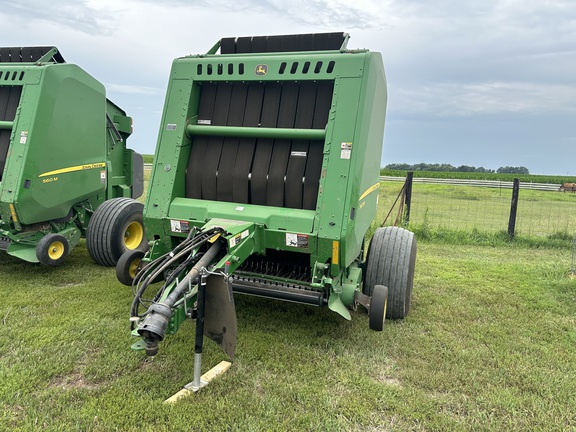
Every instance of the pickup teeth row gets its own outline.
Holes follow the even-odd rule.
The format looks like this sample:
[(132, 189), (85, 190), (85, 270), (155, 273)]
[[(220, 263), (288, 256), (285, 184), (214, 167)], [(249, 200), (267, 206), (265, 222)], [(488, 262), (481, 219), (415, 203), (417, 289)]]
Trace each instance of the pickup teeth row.
[(238, 274), (255, 273), (265, 276), (283, 279), (288, 279), (294, 281), (307, 282), (311, 281), (310, 266), (296, 265), (292, 263), (259, 258), (253, 256), (244, 262), (237, 271)]
[(254, 277), (255, 276), (247, 276), (240, 274), (235, 273), (232, 280), (232, 284), (237, 283), (241, 283), (254, 284), (272, 287), (281, 288), (286, 288), (298, 290), (313, 291), (307, 286), (286, 282), (277, 281)]

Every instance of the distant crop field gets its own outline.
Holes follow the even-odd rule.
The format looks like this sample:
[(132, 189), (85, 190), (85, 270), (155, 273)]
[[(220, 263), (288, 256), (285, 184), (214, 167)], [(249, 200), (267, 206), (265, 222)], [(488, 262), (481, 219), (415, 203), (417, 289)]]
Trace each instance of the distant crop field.
[[(462, 172), (446, 172), (424, 171), (414, 171), (414, 177), (429, 178), (452, 179), (488, 180), (509, 181), (513, 181), (513, 179), (518, 178), (520, 182), (533, 183), (546, 183), (562, 185), (563, 183), (576, 181), (576, 177), (564, 176), (534, 175), (505, 174), (497, 173), (484, 173)], [(391, 176), (406, 177), (406, 171), (382, 169), (380, 175), (387, 176)]]

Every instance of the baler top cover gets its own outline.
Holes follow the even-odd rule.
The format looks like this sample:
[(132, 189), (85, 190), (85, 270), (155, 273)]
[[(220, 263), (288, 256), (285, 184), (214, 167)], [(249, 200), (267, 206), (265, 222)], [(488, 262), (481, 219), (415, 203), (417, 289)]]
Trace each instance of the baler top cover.
[(33, 63), (41, 61), (43, 62), (64, 63), (66, 62), (56, 47), (50, 46), (44, 46), (40, 47), (0, 47), (0, 63)]
[(229, 37), (221, 39), (219, 43), (221, 54), (246, 54), (251, 53), (284, 52), (316, 51), (337, 50), (345, 50), (349, 37), (346, 33), (336, 33), (307, 34), (291, 35), (263, 36), (247, 37)]

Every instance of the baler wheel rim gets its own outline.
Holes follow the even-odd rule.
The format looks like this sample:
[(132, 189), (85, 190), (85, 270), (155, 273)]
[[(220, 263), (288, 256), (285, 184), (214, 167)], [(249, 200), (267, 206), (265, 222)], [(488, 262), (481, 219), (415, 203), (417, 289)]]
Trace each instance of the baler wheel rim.
[(130, 250), (147, 250), (148, 246), (143, 223), (143, 204), (131, 198), (122, 197), (108, 200), (101, 204), (90, 218), (86, 234), (86, 243), (89, 254), (96, 264), (104, 266), (115, 266), (122, 255)]
[(40, 239), (36, 248), (36, 257), (40, 263), (49, 266), (54, 267), (60, 264), (69, 254), (70, 248), (68, 240), (62, 235), (54, 233), (50, 233)]
[(138, 267), (140, 264), (141, 260), (135, 259), (130, 263), (128, 271), (128, 274), (133, 278), (136, 276)]
[(65, 248), (63, 243), (60, 241), (56, 241), (49, 245), (48, 251), (48, 255), (52, 260), (56, 260), (62, 257), (64, 253)]
[(141, 223), (137, 221), (132, 221), (127, 227), (125, 231), (124, 238), (124, 243), (125, 247), (129, 250), (135, 250), (141, 244), (144, 237), (144, 229)]
[(116, 276), (120, 283), (127, 286), (132, 286), (134, 280), (138, 272), (141, 261), (145, 254), (142, 250), (137, 249), (123, 253), (116, 264)]

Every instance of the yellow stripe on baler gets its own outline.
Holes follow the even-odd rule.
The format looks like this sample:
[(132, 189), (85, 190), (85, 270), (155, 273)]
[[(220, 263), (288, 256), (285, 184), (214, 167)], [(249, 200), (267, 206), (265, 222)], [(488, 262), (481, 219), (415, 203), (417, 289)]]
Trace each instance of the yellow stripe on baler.
[(63, 168), (56, 170), (51, 171), (40, 174), (38, 177), (43, 177), (61, 174), (66, 173), (86, 170), (95, 169), (99, 169), (107, 167), (105, 162), (99, 162), (101, 163), (96, 163), (80, 165)]
[(361, 201), (367, 196), (373, 192), (379, 189), (380, 183), (380, 181), (369, 188), (360, 196), (359, 201)]

